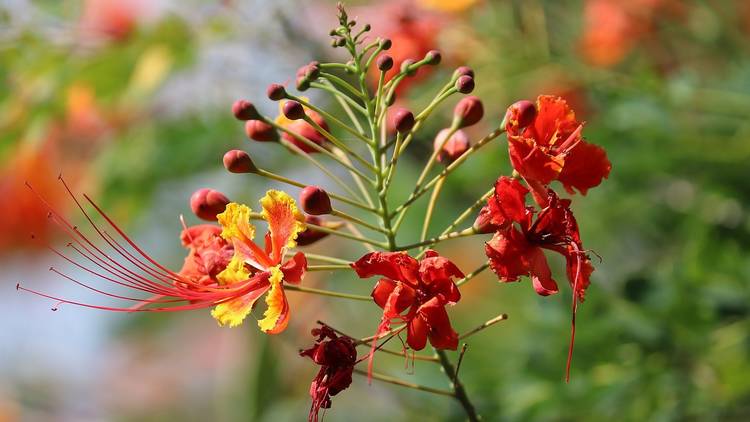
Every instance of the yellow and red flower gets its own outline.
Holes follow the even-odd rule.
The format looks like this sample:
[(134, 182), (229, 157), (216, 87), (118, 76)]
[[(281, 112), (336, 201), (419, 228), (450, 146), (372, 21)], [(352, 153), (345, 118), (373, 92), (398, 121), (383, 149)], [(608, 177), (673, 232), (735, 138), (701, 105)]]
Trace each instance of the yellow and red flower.
[(131, 240), (89, 197), (84, 195), (86, 200), (116, 233), (117, 237), (96, 223), (80, 202), (70, 193), (76, 204), (99, 237), (108, 246), (100, 247), (42, 199), (49, 212), (49, 217), (72, 239), (68, 246), (83, 260), (78, 260), (49, 245), (52, 251), (73, 265), (100, 280), (141, 293), (150, 294), (147, 298), (132, 297), (108, 292), (80, 281), (54, 268), (50, 269), (66, 279), (94, 292), (125, 301), (134, 302), (132, 306), (101, 306), (61, 298), (17, 285), (17, 289), (27, 291), (56, 301), (60, 304), (70, 304), (105, 310), (126, 312), (145, 311), (177, 311), (213, 307), (212, 316), (222, 325), (236, 326), (242, 322), (260, 297), (267, 293), (265, 317), (257, 323), (262, 331), (273, 334), (284, 331), (289, 319), (289, 308), (283, 289), (283, 282), (300, 283), (307, 269), (306, 257), (300, 252), (285, 262), (286, 251), (296, 246), (296, 236), (305, 229), (304, 218), (289, 194), (270, 189), (261, 200), (261, 218), (267, 221), (269, 227), (263, 249), (253, 242), (255, 228), (250, 224), (251, 212), (249, 207), (235, 203), (228, 204), (224, 212), (218, 215), (220, 226), (206, 224), (185, 228), (181, 236), (183, 245), (190, 250), (181, 270), (175, 273), (156, 261)]

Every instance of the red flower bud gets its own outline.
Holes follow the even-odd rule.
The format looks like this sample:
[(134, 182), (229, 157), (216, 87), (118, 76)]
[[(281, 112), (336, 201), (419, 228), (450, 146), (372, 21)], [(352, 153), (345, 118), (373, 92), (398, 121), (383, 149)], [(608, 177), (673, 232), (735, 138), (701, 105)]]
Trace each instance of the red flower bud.
[(475, 96), (468, 96), (459, 101), (459, 102), (454, 109), (454, 125), (460, 128), (471, 126), (477, 123), (482, 119), (484, 112), (483, 105), (480, 99)]
[(305, 112), (303, 107), (300, 103), (296, 101), (291, 100), (285, 102), (282, 108), (282, 112), (288, 119), (293, 120), (299, 120), (305, 118)]
[(470, 146), (469, 138), (465, 132), (461, 130), (457, 130), (447, 141), (445, 139), (451, 131), (447, 128), (440, 131), (437, 135), (434, 141), (434, 149), (437, 150), (442, 144), (442, 148), (438, 153), (437, 158), (438, 162), (449, 164), (453, 162), (468, 150)]
[(261, 142), (278, 141), (278, 134), (273, 126), (260, 120), (248, 120), (245, 124), (245, 130), (246, 134), (250, 139)]
[(252, 173), (258, 170), (252, 161), (249, 155), (245, 151), (239, 150), (230, 150), (223, 155), (223, 164), (228, 171), (234, 173)]
[(300, 193), (300, 203), (302, 208), (306, 213), (314, 215), (322, 215), (331, 213), (332, 209), (330, 198), (325, 190), (317, 186), (306, 186)]
[(441, 58), (441, 53), (437, 50), (432, 50), (428, 52), (427, 52), (425, 56), (425, 60), (427, 64), (432, 65), (437, 65), (440, 63), (442, 56)]
[(461, 66), (454, 71), (454, 78), (457, 78), (464, 75), (474, 77), (475, 75), (473, 69), (467, 66)]
[(398, 108), (393, 112), (392, 117), (392, 124), (398, 132), (403, 134), (409, 132), (413, 127), (415, 123), (415, 119), (413, 113), (407, 109), (403, 108)]
[(384, 55), (380, 55), (376, 61), (377, 68), (381, 71), (386, 72), (392, 68), (394, 63), (392, 57), (386, 54), (382, 54)]
[(533, 123), (537, 115), (536, 105), (532, 102), (527, 100), (521, 100), (514, 103), (510, 106), (508, 108), (501, 127), (512, 127), (516, 129), (521, 129), (526, 127)]
[[(306, 229), (298, 234), (296, 241), (298, 246), (306, 246), (314, 243), (328, 236), (329, 233), (317, 230), (311, 227), (307, 227)], [(312, 215), (305, 215), (305, 221), (306, 223), (315, 225), (320, 226), (326, 224), (320, 217)]]
[(254, 105), (250, 102), (245, 100), (238, 100), (233, 103), (232, 109), (233, 115), (239, 120), (244, 121), (254, 119), (258, 119), (261, 117)]
[(467, 94), (471, 93), (474, 89), (475, 85), (474, 78), (467, 75), (463, 75), (458, 78), (455, 85), (455, 86), (459, 93)]
[(224, 211), (227, 204), (231, 201), (223, 194), (215, 190), (206, 188), (202, 188), (194, 192), (190, 198), (190, 206), (193, 213), (201, 219), (209, 221), (216, 221), (216, 215)]
[(284, 86), (275, 83), (269, 85), (267, 89), (267, 94), (268, 98), (274, 101), (278, 101), (286, 97), (286, 92)]

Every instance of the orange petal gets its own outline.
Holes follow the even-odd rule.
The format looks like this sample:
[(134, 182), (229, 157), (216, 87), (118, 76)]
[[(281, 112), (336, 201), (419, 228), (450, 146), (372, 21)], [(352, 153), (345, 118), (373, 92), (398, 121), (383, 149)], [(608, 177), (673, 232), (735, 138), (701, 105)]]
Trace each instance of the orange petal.
[(304, 231), (306, 227), (303, 214), (299, 211), (293, 198), (284, 192), (276, 190), (269, 190), (260, 202), (263, 209), (262, 216), (268, 223), (271, 236), (272, 250), (272, 261), (277, 264), (280, 263), (285, 249), (296, 246), (296, 241), (297, 236), (300, 232)]
[(287, 327), (289, 319), (289, 306), (284, 293), (282, 285), (283, 279), (283, 274), (278, 266), (270, 268), (271, 276), (269, 280), (271, 287), (270, 291), (266, 297), (267, 308), (264, 314), (264, 318), (257, 323), (260, 329), (269, 334), (276, 334), (281, 332)]
[(250, 241), (254, 238), (255, 232), (255, 228), (250, 223), (251, 210), (248, 206), (232, 202), (227, 205), (224, 212), (217, 215), (218, 222), (222, 227), (221, 235), (225, 240), (239, 239), (243, 241)]

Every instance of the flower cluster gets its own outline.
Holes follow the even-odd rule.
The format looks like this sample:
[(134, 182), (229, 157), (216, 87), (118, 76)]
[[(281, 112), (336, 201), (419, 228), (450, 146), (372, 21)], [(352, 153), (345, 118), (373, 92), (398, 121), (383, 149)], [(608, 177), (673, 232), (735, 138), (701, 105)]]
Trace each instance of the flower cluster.
[[(474, 142), (464, 128), (478, 124), (485, 115), (481, 99), (470, 94), (475, 87), (474, 70), (459, 66), (425, 109), (418, 113), (393, 103), (400, 82), (413, 76), (420, 67), (438, 65), (441, 53), (430, 49), (421, 60), (403, 59), (400, 69), (392, 72), (393, 58), (387, 54), (394, 42), (380, 37), (365, 45), (369, 24), (355, 32), (356, 22), (339, 6), (339, 25), (331, 33), (333, 47), (346, 49), (352, 58), (348, 63), (308, 63), (296, 73), (296, 90), (318, 89), (332, 95), (352, 123), (275, 83), (268, 87), (268, 99), (278, 102), (279, 114), (276, 118), (264, 116), (247, 100), (237, 100), (231, 109), (250, 141), (274, 143), (318, 168), (338, 188), (313, 185), (272, 173), (256, 164), (248, 152), (234, 148), (221, 158), (227, 171), (238, 175), (262, 177), (299, 189), (299, 202), (283, 191), (269, 190), (260, 201), (260, 213), (212, 189), (198, 189), (189, 200), (192, 212), (208, 223), (183, 228), (180, 238), (188, 252), (181, 270), (174, 272), (147, 254), (88, 197), (80, 202), (60, 178), (103, 247), (45, 202), (50, 217), (70, 238), (70, 255), (50, 245), (50, 249), (97, 280), (144, 295), (111, 293), (52, 268), (55, 273), (92, 291), (127, 302), (132, 306), (101, 306), (61, 298), (17, 285), (21, 289), (67, 304), (124, 312), (169, 311), (208, 308), (220, 326), (238, 327), (265, 295), (265, 309), (257, 324), (264, 334), (281, 334), (292, 320), (287, 291), (369, 302), (383, 310), (372, 337), (356, 339), (324, 324), (313, 330), (314, 345), (300, 353), (321, 367), (309, 387), (312, 400), (309, 419), (317, 422), (320, 409), (331, 408), (331, 397), (351, 386), (353, 373), (363, 372), (373, 379), (454, 397), (472, 421), (480, 419), (458, 375), (462, 354), (455, 368), (445, 350), (457, 350), (460, 341), (508, 317), (504, 313), (461, 335), (452, 323), (448, 311), (461, 300), (460, 287), (489, 267), (506, 283), (528, 275), (537, 293), (548, 296), (559, 291), (543, 251), (552, 251), (565, 257), (567, 277), (573, 291), (573, 316), (588, 287), (593, 265), (581, 241), (570, 199), (560, 198), (551, 185), (557, 180), (570, 195), (584, 194), (608, 176), (611, 166), (603, 149), (582, 139), (582, 125), (562, 98), (540, 95), (536, 104), (524, 100), (510, 106), (503, 122)], [(433, 212), (446, 179), (479, 150), (506, 132), (513, 176), (500, 176), (492, 188), (437, 235), (430, 236)], [(389, 194), (400, 158), (436, 108), (454, 96), (466, 95), (454, 105), (452, 122), (434, 136), (431, 151), (410, 195), (397, 205)], [(378, 351), (440, 364), (450, 382), (451, 390), (416, 385), (373, 371), (374, 356)], [(488, 235), (484, 247), (488, 262), (468, 274), (431, 247), (452, 238)], [(302, 286), (306, 273), (339, 271), (362, 279), (379, 276), (369, 296)], [(411, 205), (430, 192), (419, 240), (407, 245), (396, 238)], [(331, 236), (368, 249), (363, 255), (331, 256), (299, 250)], [(262, 242), (256, 243), (255, 221), (264, 221), (269, 226)], [(402, 351), (384, 349), (390, 339), (404, 335)], [(455, 229), (480, 209), (476, 222), (463, 230)], [(91, 205), (106, 224), (102, 226), (83, 204)], [(358, 346), (369, 346), (370, 351), (357, 360)], [(368, 359), (368, 372), (355, 370), (356, 365)], [(435, 355), (417, 355), (430, 344)], [(350, 175), (351, 182), (342, 181), (341, 173)], [(379, 76), (369, 84), (372, 72)]]

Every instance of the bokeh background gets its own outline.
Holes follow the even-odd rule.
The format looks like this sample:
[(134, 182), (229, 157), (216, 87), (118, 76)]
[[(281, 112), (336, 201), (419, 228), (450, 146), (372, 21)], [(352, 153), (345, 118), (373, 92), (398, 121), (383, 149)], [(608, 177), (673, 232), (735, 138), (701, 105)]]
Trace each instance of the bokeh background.
[[(450, 312), (460, 332), (504, 312), (510, 319), (472, 338), (460, 374), (482, 414), (490, 421), (560, 420), (741, 421), (750, 419), (750, 183), (750, 4), (743, 0), (577, 0), (391, 0), (351, 3), (350, 15), (373, 25), (373, 34), (392, 38), (395, 56), (419, 58), (430, 48), (439, 48), (445, 57), (440, 69), (421, 73), (399, 99), (416, 110), (429, 101), (457, 65), (468, 64), (477, 72), (477, 94), (485, 100), (486, 118), (471, 133), (475, 139), (498, 124), (508, 103), (546, 93), (563, 95), (573, 104), (590, 140), (605, 147), (614, 166), (610, 179), (574, 203), (585, 245), (601, 255), (586, 302), (580, 307), (571, 384), (563, 382), (569, 323), (569, 292), (541, 299), (527, 282), (501, 285), (488, 273), (466, 285), (462, 302)], [(59, 263), (43, 244), (64, 244), (24, 185), (25, 180), (77, 220), (55, 177), (62, 172), (76, 191), (92, 194), (142, 246), (177, 269), (185, 253), (179, 245), (180, 213), (195, 224), (186, 200), (196, 188), (215, 187), (236, 200), (254, 203), (273, 183), (258, 178), (226, 174), (219, 159), (227, 148), (246, 148), (261, 166), (298, 179), (326, 182), (303, 161), (278, 148), (249, 142), (228, 109), (237, 97), (252, 99), (267, 115), (276, 116), (277, 106), (264, 98), (267, 84), (292, 82), (296, 68), (310, 60), (341, 59), (340, 52), (328, 47), (327, 33), (335, 25), (333, 1), (220, 1), (122, 0), (49, 1), (5, 0), (0, 1), (0, 358), (0, 421), (191, 421), (304, 420), (309, 406), (308, 387), (316, 368), (296, 352), (310, 343), (309, 331), (317, 318), (362, 337), (375, 331), (378, 307), (289, 293), (294, 315), (288, 331), (269, 339), (248, 323), (238, 329), (220, 329), (206, 311), (145, 315), (113, 314), (56, 304), (15, 290), (16, 283), (93, 303), (108, 301), (52, 276), (48, 268)], [(461, 408), (446, 398), (360, 379), (336, 398), (325, 420), (462, 420)], [(500, 175), (511, 172), (501, 139), (470, 160), (448, 184), (434, 222), (448, 224)], [(406, 196), (437, 131), (448, 124), (454, 99), (422, 130), (399, 171), (398, 195)], [(443, 388), (446, 378), (428, 361), (406, 369), (403, 359), (378, 356), (378, 371)], [(468, 272), (484, 260), (481, 241), (451, 241), (437, 248)], [(309, 285), (367, 294), (372, 284), (347, 274), (314, 273), (304, 281)], [(328, 238), (312, 248), (352, 259), (365, 251)], [(419, 212), (411, 212), (402, 240), (416, 236), (421, 225)], [(314, 102), (341, 113), (328, 96), (310, 93)]]

